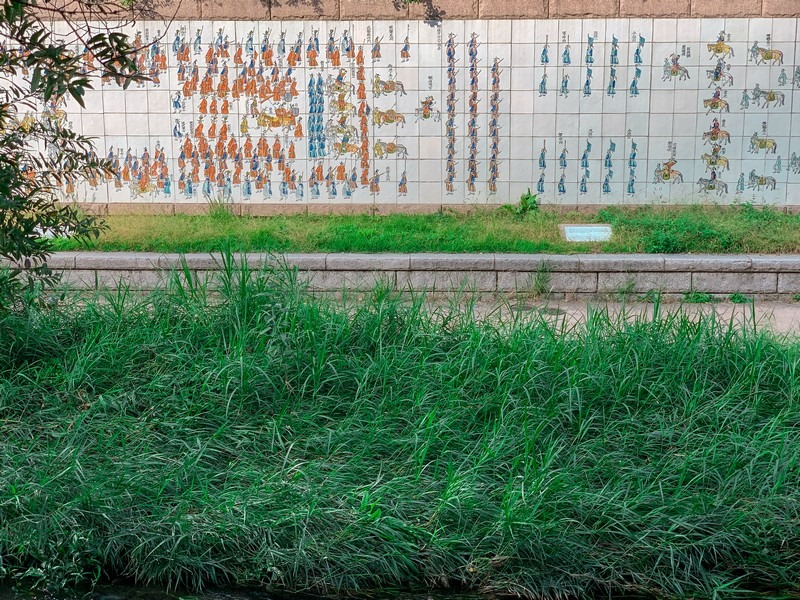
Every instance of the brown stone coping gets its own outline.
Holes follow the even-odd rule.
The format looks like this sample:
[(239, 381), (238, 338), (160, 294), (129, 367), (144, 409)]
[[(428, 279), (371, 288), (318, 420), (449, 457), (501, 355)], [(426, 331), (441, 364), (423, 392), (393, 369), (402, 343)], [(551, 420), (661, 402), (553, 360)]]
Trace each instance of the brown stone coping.
[[(288, 202), (283, 204), (271, 203), (235, 203), (228, 206), (235, 216), (279, 216), (305, 214), (324, 215), (350, 215), (429, 214), (445, 211), (465, 213), (475, 210), (490, 210), (499, 208), (505, 204), (445, 204), (437, 203), (415, 204), (343, 204), (297, 203)], [(89, 213), (101, 216), (132, 215), (197, 215), (208, 214), (210, 207), (208, 203), (135, 203), (115, 203), (77, 203), (78, 207)], [(542, 209), (562, 213), (577, 212), (587, 214), (593, 214), (602, 209), (623, 206), (614, 204), (602, 205), (579, 205), (543, 204)], [(772, 207), (788, 214), (800, 214), (800, 204)], [(680, 208), (679, 204), (662, 206), (625, 204), (624, 208)]]
[[(800, 17), (800, 3), (796, 0), (785, 1), (773, 0), (737, 0), (730, 2), (720, 2), (716, 0), (419, 0), (406, 4), (404, 0), (271, 0), (183, 0), (180, 12), (181, 18), (224, 19), (238, 19), (245, 13), (250, 19), (256, 15), (259, 20), (276, 19), (317, 19), (326, 20), (403, 19), (408, 18), (421, 20), (462, 18), (501, 19), (593, 18), (640, 17), (666, 18), (709, 17)], [(193, 9), (198, 14), (190, 15)]]
[(184, 0), (176, 2), (164, 0), (156, 4), (162, 17), (183, 20), (211, 19), (216, 20), (387, 20), (408, 18), (418, 20), (447, 19), (548, 19), (571, 18), (648, 18), (759, 17), (792, 18), (800, 17), (800, 0), (738, 0), (727, 2), (715, 0), (417, 0), (407, 4), (404, 0)]

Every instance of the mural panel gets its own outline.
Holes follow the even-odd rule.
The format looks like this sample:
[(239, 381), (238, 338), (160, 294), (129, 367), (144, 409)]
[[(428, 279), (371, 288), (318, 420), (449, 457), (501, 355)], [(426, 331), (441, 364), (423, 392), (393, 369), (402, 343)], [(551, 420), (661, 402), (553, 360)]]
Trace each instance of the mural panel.
[[(114, 175), (88, 182), (65, 181), (64, 196), (81, 201), (138, 201), (298, 203), (511, 203), (530, 187), (545, 203), (592, 204), (713, 202), (797, 203), (800, 193), (800, 123), (792, 122), (800, 108), (800, 66), (797, 19), (596, 19), (590, 20), (449, 21), (434, 23), (414, 21), (142, 22), (129, 31), (135, 41), (139, 66), (152, 80), (123, 89), (108, 76), (86, 99), (86, 111), (64, 98), (40, 108), (46, 118), (70, 122), (77, 131), (98, 137), (98, 150), (114, 163)], [(84, 55), (88, 70), (95, 65), (86, 48), (74, 48)]]

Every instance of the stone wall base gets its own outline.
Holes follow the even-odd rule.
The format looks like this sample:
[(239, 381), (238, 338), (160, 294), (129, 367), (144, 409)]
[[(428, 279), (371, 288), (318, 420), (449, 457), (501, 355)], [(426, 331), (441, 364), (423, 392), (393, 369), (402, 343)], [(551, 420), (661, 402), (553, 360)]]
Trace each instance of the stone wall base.
[[(269, 265), (296, 269), (300, 280), (313, 292), (367, 292), (380, 285), (404, 292), (497, 294), (568, 298), (619, 298), (660, 292), (667, 298), (680, 297), (691, 290), (723, 297), (736, 293), (766, 299), (791, 299), (800, 293), (800, 255), (552, 255), (488, 254), (288, 254), (280, 256), (253, 254), (244, 258), (253, 270)], [(53, 255), (47, 263), (54, 271), (62, 273), (62, 286), (73, 290), (93, 291), (125, 285), (136, 291), (150, 291), (164, 285), (172, 271), (186, 269), (201, 279), (214, 279), (222, 261), (218, 255), (190, 254), (64, 252)]]
[[(395, 214), (431, 214), (441, 212), (467, 213), (476, 210), (495, 210), (504, 204), (450, 204), (436, 203), (414, 204), (317, 204), (309, 203), (287, 204), (264, 203), (245, 204), (234, 203), (225, 206), (235, 216), (344, 215), (366, 215), (375, 216)], [(88, 213), (100, 216), (142, 216), (201, 215), (208, 214), (211, 209), (209, 203), (121, 203), (77, 203), (77, 206)], [(668, 211), (680, 208), (679, 204), (662, 205), (642, 204), (573, 205), (567, 204), (542, 204), (543, 209), (564, 213), (577, 212), (585, 214), (593, 214), (604, 208), (663, 208)], [(800, 214), (800, 204), (769, 206), (787, 214)]]

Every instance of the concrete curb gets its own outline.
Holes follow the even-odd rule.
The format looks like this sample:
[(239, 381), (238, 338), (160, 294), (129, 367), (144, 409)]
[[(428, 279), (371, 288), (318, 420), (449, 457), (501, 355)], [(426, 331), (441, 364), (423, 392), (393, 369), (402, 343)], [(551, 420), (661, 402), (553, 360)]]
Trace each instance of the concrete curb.
[[(300, 279), (308, 283), (312, 291), (368, 291), (379, 281), (397, 290), (424, 290), (436, 292), (473, 291), (479, 292), (551, 294), (560, 297), (603, 295), (625, 292), (645, 293), (653, 289), (668, 294), (682, 294), (692, 290), (720, 295), (738, 293), (772, 297), (800, 294), (800, 255), (628, 255), (464, 254), (295, 254), (273, 255), (259, 253), (246, 255), (248, 265), (255, 269), (271, 264), (283, 263), (297, 269)], [(114, 286), (123, 281), (135, 289), (146, 291), (162, 286), (170, 270), (186, 268), (195, 274), (212, 277), (223, 262), (220, 254), (170, 254), (135, 252), (104, 253), (100, 252), (61, 252), (51, 256), (47, 265), (63, 274), (62, 282), (67, 287), (79, 290), (95, 290)]]
[[(387, 204), (355, 204), (305, 203), (288, 204), (251, 202), (253, 203), (232, 203), (226, 207), (234, 216), (253, 216), (330, 215), (359, 215), (382, 216), (394, 214), (433, 214), (443, 212), (468, 213), (476, 211), (493, 211), (507, 204), (501, 203), (473, 204), (449, 204), (425, 202), (410, 204), (401, 203)], [(143, 216), (202, 215), (210, 213), (211, 205), (207, 202), (137, 202), (132, 199), (126, 201), (102, 202), (78, 202), (74, 204), (86, 212), (99, 216)], [(566, 214), (576, 212), (587, 214), (595, 214), (602, 209), (616, 207), (620, 204), (554, 204), (546, 203), (541, 206), (549, 211)], [(786, 214), (800, 214), (800, 204), (787, 204), (770, 207)], [(660, 208), (651, 204), (625, 204), (626, 208)], [(661, 208), (675, 208), (678, 204), (660, 207)]]

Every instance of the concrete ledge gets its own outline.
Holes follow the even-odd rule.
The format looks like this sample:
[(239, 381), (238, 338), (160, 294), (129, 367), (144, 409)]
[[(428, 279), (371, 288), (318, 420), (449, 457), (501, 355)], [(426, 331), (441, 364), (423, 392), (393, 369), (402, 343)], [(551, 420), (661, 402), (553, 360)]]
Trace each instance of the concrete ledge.
[(787, 256), (763, 255), (753, 255), (751, 258), (751, 270), (755, 272), (787, 272), (800, 273), (800, 256), (793, 255)]
[(579, 255), (580, 272), (609, 272), (664, 271), (665, 267), (665, 259), (663, 255), (630, 254), (628, 255), (619, 254), (615, 255), (602, 254), (598, 255)]
[[(78, 252), (72, 258), (75, 263), (75, 268), (82, 269), (109, 270), (151, 270), (159, 266), (159, 259), (163, 256), (158, 253), (130, 252), (113, 252), (113, 261), (109, 261), (104, 253), (90, 252)], [(57, 261), (62, 257), (67, 257), (68, 253), (58, 253), (53, 256)], [(48, 259), (48, 265), (52, 266)]]
[(410, 268), (413, 270), (455, 270), (471, 271), (494, 270), (495, 266), (495, 254), (455, 254), (434, 253), (430, 254), (410, 254)]
[[(48, 258), (47, 263), (51, 269), (56, 270), (68, 269), (70, 270), (75, 269), (76, 261), (76, 257), (75, 253), (56, 253)], [(5, 264), (1, 260), (0, 264)]]
[(187, 254), (183, 255), (177, 254), (166, 254), (158, 256), (158, 267), (162, 269), (181, 269), (183, 265), (184, 260), (188, 268), (195, 269), (212, 270), (218, 268), (219, 262), (219, 255), (203, 254)]
[[(284, 261), (288, 267), (297, 267), (299, 271), (312, 270), (326, 270), (326, 254), (319, 253), (315, 254), (288, 254), (272, 256), (272, 255), (256, 253), (247, 255), (248, 266), (256, 269), (261, 268), (267, 263)], [(217, 270), (222, 263), (222, 255), (218, 253), (211, 254), (199, 253), (194, 253), (182, 255), (178, 254), (168, 254), (148, 253), (148, 256), (156, 257), (158, 269), (181, 269), (184, 259), (187, 267), (193, 270)], [(234, 257), (236, 261), (240, 261), (243, 255), (236, 253)], [(114, 254), (96, 253), (107, 256)]]
[[(299, 271), (300, 281), (306, 281), (312, 291), (369, 291), (379, 282), (396, 290), (526, 293), (562, 295), (606, 295), (618, 293), (645, 293), (652, 290), (678, 296), (692, 290), (726, 296), (734, 293), (793, 296), (800, 293), (800, 255), (571, 255), (521, 254), (451, 254), (433, 253), (411, 254), (279, 254), (253, 253), (245, 256), (250, 269), (258, 269), (270, 264), (284, 264)], [(63, 284), (71, 289), (86, 290), (113, 287), (123, 281), (133, 289), (147, 291), (163, 284), (169, 271), (187, 267), (194, 275), (211, 276), (223, 263), (221, 254), (191, 254), (66, 252), (53, 254), (47, 263), (52, 269), (63, 273)], [(236, 254), (233, 259), (238, 263), (244, 256)]]
[(577, 255), (557, 255), (535, 254), (497, 254), (495, 257), (495, 270), (500, 271), (536, 271), (540, 270), (548, 271), (571, 272), (579, 271), (580, 265), (580, 257)]
[[(359, 204), (284, 203), (243, 202), (230, 204), (226, 207), (236, 216), (265, 217), (317, 214), (324, 215), (344, 215), (363, 214), (377, 216), (384, 216), (394, 214), (428, 214), (441, 212), (450, 213), (468, 213), (476, 211), (493, 211), (504, 205), (500, 203), (474, 204), (453, 204), (431, 203), (407, 204), (402, 203), (384, 204), (371, 203)], [(189, 202), (153, 203), (126, 201), (115, 201), (111, 202), (75, 202), (76, 206), (89, 213), (100, 216), (115, 215), (139, 215), (143, 216), (164, 215), (199, 215), (208, 213), (211, 206), (207, 203)], [(572, 205), (568, 204), (543, 204), (541, 209), (559, 214), (578, 212), (582, 214), (595, 214), (600, 210), (620, 206), (613, 204)], [(649, 204), (625, 204), (628, 209), (644, 208), (669, 210), (683, 206), (678, 203), (662, 207)], [(800, 203), (771, 207), (786, 214), (800, 214)]]
[(411, 267), (411, 259), (409, 254), (347, 254), (328, 254), (325, 261), (325, 268), (329, 270), (377, 270), (382, 271), (399, 269), (408, 271)]
[(752, 261), (751, 256), (741, 255), (733, 255), (729, 256), (719, 255), (664, 255), (664, 271), (688, 271), (692, 272), (696, 271), (717, 272), (746, 272), (751, 269)]
[(288, 266), (295, 267), (300, 271), (309, 270), (322, 270), (327, 268), (327, 258), (329, 255), (321, 253), (316, 253), (312, 254), (284, 254), (283, 258)]

